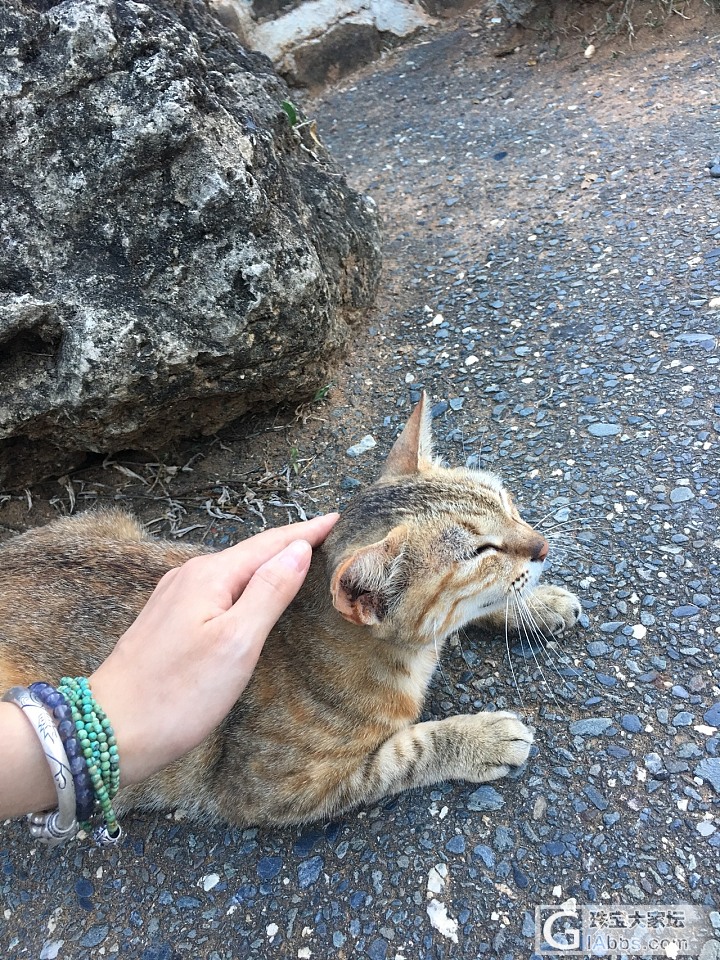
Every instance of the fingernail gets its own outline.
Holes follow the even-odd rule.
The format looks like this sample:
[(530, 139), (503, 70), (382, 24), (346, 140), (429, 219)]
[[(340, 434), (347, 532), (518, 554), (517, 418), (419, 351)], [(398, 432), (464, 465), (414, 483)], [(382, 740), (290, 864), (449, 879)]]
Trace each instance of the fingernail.
[(312, 549), (309, 543), (303, 540), (299, 540), (293, 542), (280, 553), (276, 558), (277, 562), (282, 565), (297, 572), (304, 572), (309, 565), (312, 553)]

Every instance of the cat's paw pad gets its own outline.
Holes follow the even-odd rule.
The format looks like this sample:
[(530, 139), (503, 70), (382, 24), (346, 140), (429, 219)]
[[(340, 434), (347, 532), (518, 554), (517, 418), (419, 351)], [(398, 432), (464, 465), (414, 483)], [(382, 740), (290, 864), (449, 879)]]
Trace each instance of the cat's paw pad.
[(527, 760), (534, 737), (533, 731), (523, 723), (515, 714), (503, 711), (484, 713), (467, 718), (473, 723), (473, 746), (470, 767), (466, 774), (466, 778), (475, 782), (487, 782), (507, 775), (513, 767), (521, 766)]
[(575, 626), (582, 612), (581, 602), (576, 596), (564, 588), (552, 585), (540, 585), (525, 599), (535, 624), (544, 634), (557, 635)]

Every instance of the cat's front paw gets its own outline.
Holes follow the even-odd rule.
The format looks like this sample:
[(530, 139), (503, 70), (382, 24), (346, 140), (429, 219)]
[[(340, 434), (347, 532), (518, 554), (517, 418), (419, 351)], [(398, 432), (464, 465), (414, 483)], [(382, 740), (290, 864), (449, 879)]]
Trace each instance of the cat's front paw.
[(557, 635), (575, 626), (582, 612), (581, 602), (575, 595), (562, 587), (541, 584), (525, 598), (525, 603), (529, 609), (535, 626), (539, 628), (543, 634), (552, 635)]
[(515, 714), (505, 711), (497, 711), (463, 717), (467, 724), (466, 733), (471, 739), (468, 768), (465, 772), (464, 778), (474, 782), (487, 782), (507, 775), (513, 767), (518, 767), (526, 762), (534, 738), (533, 731), (523, 723)]

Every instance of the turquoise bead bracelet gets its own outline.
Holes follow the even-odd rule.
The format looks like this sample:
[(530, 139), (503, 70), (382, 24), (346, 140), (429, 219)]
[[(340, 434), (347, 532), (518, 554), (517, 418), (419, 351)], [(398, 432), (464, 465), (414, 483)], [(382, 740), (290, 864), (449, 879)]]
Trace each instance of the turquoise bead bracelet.
[(97, 802), (101, 809), (105, 822), (96, 839), (100, 842), (116, 842), (120, 835), (120, 828), (111, 802), (118, 791), (120, 779), (118, 750), (111, 724), (104, 712), (94, 699), (87, 679), (83, 677), (63, 677), (57, 689), (64, 696), (70, 706), (77, 733), (77, 738), (87, 763), (87, 768)]

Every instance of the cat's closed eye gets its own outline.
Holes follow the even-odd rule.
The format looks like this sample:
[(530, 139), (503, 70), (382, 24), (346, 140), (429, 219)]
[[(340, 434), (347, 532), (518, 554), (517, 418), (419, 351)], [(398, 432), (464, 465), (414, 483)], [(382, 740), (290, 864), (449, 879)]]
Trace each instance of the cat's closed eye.
[(475, 546), (470, 557), (475, 558), (494, 551), (498, 551), (502, 548), (496, 544), (488, 542)]

